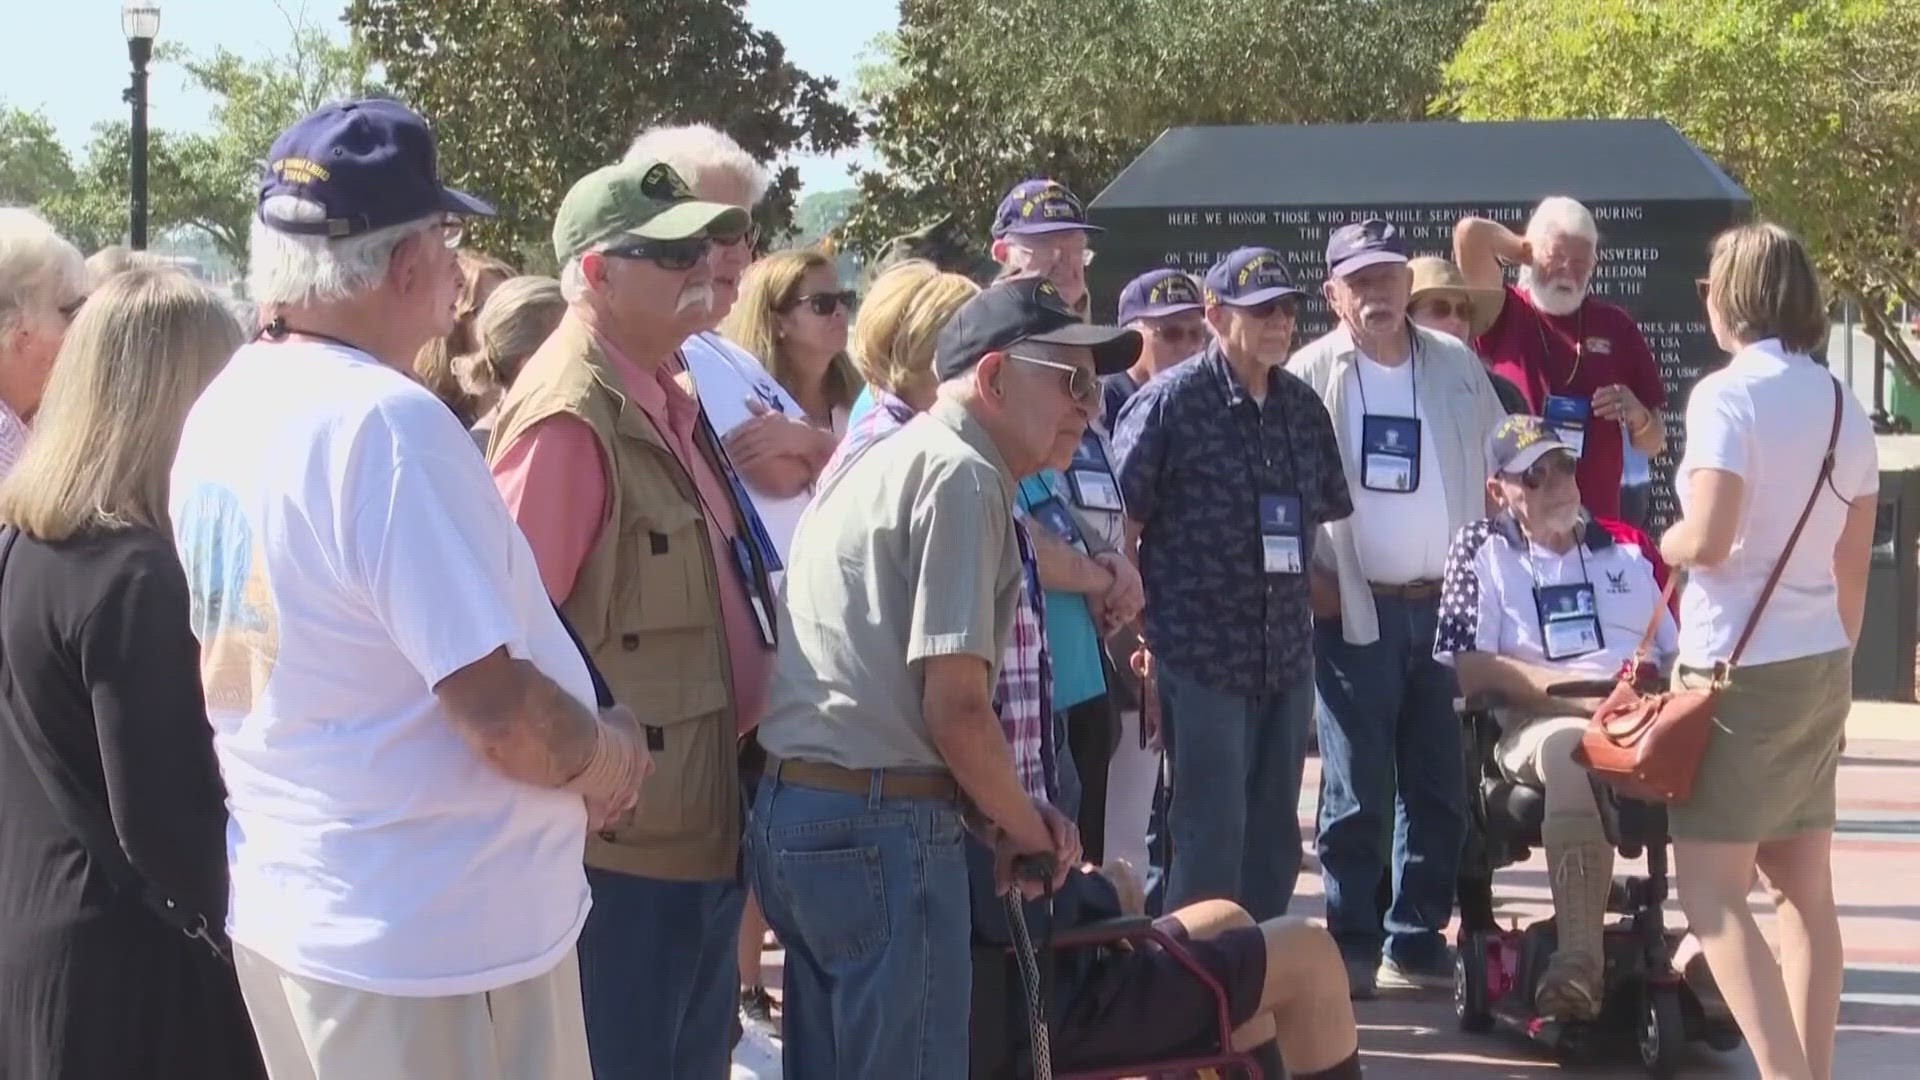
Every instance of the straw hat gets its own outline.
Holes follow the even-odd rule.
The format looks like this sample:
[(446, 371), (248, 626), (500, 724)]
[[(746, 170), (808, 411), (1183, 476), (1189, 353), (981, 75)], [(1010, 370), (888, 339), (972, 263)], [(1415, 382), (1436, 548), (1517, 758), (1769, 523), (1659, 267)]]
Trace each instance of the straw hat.
[(1483, 333), (1493, 322), (1503, 295), (1502, 290), (1471, 287), (1457, 266), (1448, 260), (1430, 255), (1411, 259), (1409, 264), (1413, 277), (1410, 303), (1417, 302), (1425, 293), (1448, 292), (1465, 298), (1472, 312), (1469, 323), (1474, 334)]

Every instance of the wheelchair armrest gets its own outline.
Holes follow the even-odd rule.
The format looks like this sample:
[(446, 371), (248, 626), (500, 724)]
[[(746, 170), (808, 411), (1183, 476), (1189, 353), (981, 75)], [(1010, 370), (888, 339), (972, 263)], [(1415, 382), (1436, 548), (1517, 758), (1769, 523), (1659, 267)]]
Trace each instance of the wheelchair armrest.
[(1548, 696), (1564, 698), (1603, 698), (1611, 694), (1617, 684), (1615, 679), (1585, 679), (1554, 683), (1545, 688)]
[(1473, 713), (1490, 713), (1505, 703), (1502, 697), (1497, 691), (1482, 691), (1472, 694), (1462, 695), (1455, 698), (1453, 704), (1455, 712), (1462, 715)]
[(1054, 950), (1077, 949), (1111, 944), (1122, 941), (1139, 939), (1148, 937), (1153, 927), (1153, 920), (1145, 916), (1123, 916), (1086, 924), (1068, 929), (1054, 931), (1045, 946)]

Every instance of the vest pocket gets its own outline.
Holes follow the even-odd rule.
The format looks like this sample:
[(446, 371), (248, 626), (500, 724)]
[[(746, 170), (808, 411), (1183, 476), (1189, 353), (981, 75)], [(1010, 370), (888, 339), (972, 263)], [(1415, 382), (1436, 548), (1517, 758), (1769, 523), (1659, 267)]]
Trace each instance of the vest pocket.
[[(613, 829), (612, 843), (643, 849), (689, 845), (722, 847), (740, 832), (740, 792), (732, 716), (722, 710), (698, 716), (695, 722), (680, 723), (647, 733), (655, 771), (642, 786), (636, 808)], [(645, 711), (635, 708), (646, 726)]]

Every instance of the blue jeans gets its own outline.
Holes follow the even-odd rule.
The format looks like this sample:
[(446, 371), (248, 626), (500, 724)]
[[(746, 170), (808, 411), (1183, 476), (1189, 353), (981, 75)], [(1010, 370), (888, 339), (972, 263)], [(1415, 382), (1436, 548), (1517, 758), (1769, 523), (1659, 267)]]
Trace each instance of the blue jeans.
[[(1453, 670), (1433, 659), (1438, 603), (1376, 597), (1381, 638), (1367, 647), (1346, 644), (1338, 619), (1316, 623), (1316, 681), (1323, 703), (1319, 727), (1322, 774), (1318, 845), (1331, 932), (1347, 960), (1373, 961), (1385, 954), (1404, 965), (1427, 966), (1442, 964), (1447, 953), (1443, 933), (1450, 920), (1467, 824), (1460, 723), (1452, 707), (1457, 684)], [(1394, 900), (1382, 926), (1375, 897), (1389, 856), (1385, 840), (1390, 834)]]
[(961, 814), (951, 803), (839, 793), (794, 785), (769, 774), (759, 789), (748, 832), (750, 879), (769, 924), (785, 949), (783, 1073), (791, 1080), (833, 1080), (863, 1076), (891, 1080), (965, 1080), (968, 1074), (971, 979), (969, 891)]
[(735, 881), (680, 882), (587, 868), (593, 905), (579, 941), (581, 980), (590, 1058), (595, 1080), (648, 1080), (655, 1077), (726, 1077), (729, 1072), (738, 999), (736, 947), (746, 890)]
[(1163, 906), (1168, 913), (1203, 900), (1221, 898), (1239, 903), (1257, 921), (1286, 914), (1302, 864), (1298, 806), (1313, 706), (1313, 688), (1308, 682), (1277, 692), (1244, 695), (1216, 689), (1191, 680), (1161, 664), (1157, 680), (1162, 704), (1163, 738), (1171, 779), (1171, 796), (1167, 818), (1172, 858)]

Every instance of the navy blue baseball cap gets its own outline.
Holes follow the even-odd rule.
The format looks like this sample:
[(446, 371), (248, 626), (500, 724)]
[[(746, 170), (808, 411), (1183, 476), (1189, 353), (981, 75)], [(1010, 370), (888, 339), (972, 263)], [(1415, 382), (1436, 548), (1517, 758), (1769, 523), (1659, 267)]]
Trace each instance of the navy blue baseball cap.
[[(491, 218), (495, 208), (480, 199), (440, 184), (435, 139), (425, 119), (400, 103), (382, 98), (330, 103), (293, 124), (277, 138), (269, 154), (260, 190), (258, 215), (264, 224), (279, 232), (341, 239), (443, 213)], [(326, 213), (320, 220), (298, 220), (266, 212), (268, 200), (286, 195), (321, 205)]]
[(1273, 249), (1261, 247), (1243, 247), (1232, 252), (1209, 270), (1205, 279), (1207, 302), (1239, 307), (1255, 306), (1276, 299), (1302, 296), (1306, 293), (1294, 284), (1282, 255)]
[(970, 371), (986, 354), (1003, 351), (1022, 341), (1088, 347), (1094, 354), (1096, 374), (1105, 375), (1127, 370), (1137, 359), (1142, 345), (1141, 335), (1135, 330), (1087, 324), (1069, 307), (1055, 286), (1043, 276), (1027, 275), (995, 283), (967, 301), (949, 320), (936, 339), (935, 372), (943, 382)]
[(1380, 219), (1369, 219), (1336, 229), (1329, 238), (1326, 255), (1329, 277), (1341, 277), (1369, 266), (1390, 263), (1406, 264), (1410, 262), (1404, 234), (1393, 224)]
[(1016, 185), (1000, 203), (991, 232), (995, 239), (1011, 236), (1036, 235), (1067, 231), (1100, 232), (1104, 230), (1088, 223), (1083, 205), (1071, 191), (1057, 181), (1035, 178)]
[(1201, 289), (1191, 276), (1182, 271), (1166, 269), (1140, 275), (1127, 284), (1121, 293), (1118, 304), (1117, 322), (1123, 326), (1140, 318), (1158, 318), (1193, 310), (1201, 310), (1204, 306)]

